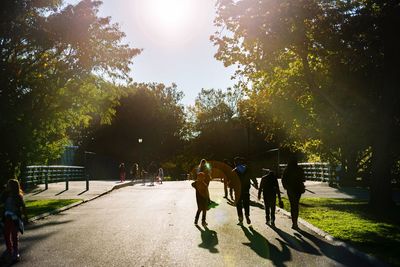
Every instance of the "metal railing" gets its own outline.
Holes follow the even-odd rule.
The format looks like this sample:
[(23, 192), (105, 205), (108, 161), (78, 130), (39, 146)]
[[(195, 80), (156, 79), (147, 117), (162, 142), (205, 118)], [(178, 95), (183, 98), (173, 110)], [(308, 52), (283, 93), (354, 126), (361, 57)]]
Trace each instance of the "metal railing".
[(51, 183), (62, 182), (66, 182), (66, 190), (70, 189), (69, 188), (69, 181), (86, 180), (87, 184), (86, 186), (88, 190), (88, 178), (85, 174), (85, 168), (80, 166), (76, 166), (46, 165), (34, 165), (30, 166), (27, 166), (23, 180), (25, 187), (29, 187), (34, 186), (40, 184), (45, 184), (45, 189), (48, 189), (48, 184)]
[[(302, 167), (303, 168), (306, 180), (317, 181), (331, 182), (335, 180), (335, 176), (334, 169), (331, 165), (330, 163), (325, 163), (317, 162), (307, 163), (299, 163), (298, 165)], [(287, 165), (288, 164), (279, 164), (280, 169), (281, 173), (282, 174)]]

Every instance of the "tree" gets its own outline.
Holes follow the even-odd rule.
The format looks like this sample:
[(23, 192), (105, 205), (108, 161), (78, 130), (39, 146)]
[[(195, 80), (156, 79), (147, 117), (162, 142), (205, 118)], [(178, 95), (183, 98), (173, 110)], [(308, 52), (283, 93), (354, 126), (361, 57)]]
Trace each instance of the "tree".
[[(166, 86), (162, 84), (150, 83), (152, 84), (133, 84), (123, 89), (124, 93), (119, 100), (115, 115), (110, 125), (96, 125), (96, 127), (92, 127), (90, 137), (86, 139), (88, 142), (82, 145), (87, 149), (94, 152), (99, 156), (104, 156), (117, 162), (125, 162), (130, 166), (134, 162), (138, 162), (146, 167), (151, 161), (155, 161), (159, 164), (168, 162), (180, 153), (183, 147), (182, 134), (182, 130), (184, 123), (184, 109), (180, 102), (183, 96), (182, 92), (178, 90), (176, 85)], [(143, 140), (142, 144), (137, 143), (139, 138)]]
[(219, 0), (216, 26), (231, 32), (225, 35), (219, 32), (211, 38), (219, 48), (216, 57), (228, 65), (237, 64), (241, 67), (236, 74), (244, 77), (250, 82), (245, 88), (255, 107), (254, 119), (267, 127), (277, 130), (284, 130), (288, 138), (284, 140), (291, 146), (307, 148), (314, 147), (323, 157), (340, 160), (353, 175), (357, 170), (357, 161), (366, 162), (365, 157), (372, 157), (371, 205), (386, 206), (390, 204), (390, 171), (396, 158), (394, 148), (398, 144), (393, 135), (399, 131), (399, 111), (396, 103), (399, 99), (398, 86), (399, 72), (394, 62), (399, 59), (399, 52), (392, 46), (399, 43), (393, 39), (396, 34), (392, 31), (399, 25), (399, 4), (395, 2), (355, 1), (325, 1), (321, 0), (285, 1), (265, 0), (261, 1), (245, 0), (239, 1)]
[(6, 0), (1, 2), (0, 11), (0, 128), (4, 130), (1, 141), (0, 161), (1, 178), (6, 179), (18, 173), (26, 164), (44, 164), (57, 157), (70, 139), (69, 134), (88, 125), (95, 114), (99, 114), (103, 121), (109, 120), (112, 115), (112, 108), (118, 97), (118, 91), (111, 81), (129, 81), (128, 74), (133, 57), (139, 54), (140, 50), (131, 48), (121, 43), (125, 34), (120, 31), (117, 24), (111, 24), (109, 17), (101, 17), (97, 15), (101, 1), (84, 0), (74, 5), (62, 6), (62, 1), (52, 0), (39, 1), (35, 0)]

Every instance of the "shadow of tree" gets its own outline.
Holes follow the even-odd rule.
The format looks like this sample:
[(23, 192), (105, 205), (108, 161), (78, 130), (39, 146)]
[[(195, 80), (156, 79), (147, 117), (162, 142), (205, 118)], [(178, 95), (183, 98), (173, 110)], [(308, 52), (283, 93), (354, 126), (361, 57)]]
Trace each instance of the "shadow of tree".
[(282, 251), (278, 249), (275, 245), (269, 243), (267, 239), (259, 233), (250, 225), (248, 229), (242, 225), (240, 225), (245, 235), (251, 243), (242, 243), (249, 247), (259, 256), (265, 259), (269, 259), (273, 262), (274, 266), (286, 266), (284, 263), (291, 260), (291, 253), (285, 243), (278, 239), (278, 241), (281, 245)]
[(211, 230), (206, 226), (204, 226), (204, 231), (200, 226), (196, 225), (196, 228), (200, 231), (201, 235), (202, 243), (201, 242), (198, 246), (202, 248), (207, 249), (212, 253), (219, 253), (218, 249), (215, 246), (219, 245), (218, 244), (218, 237), (216, 232), (212, 230)]

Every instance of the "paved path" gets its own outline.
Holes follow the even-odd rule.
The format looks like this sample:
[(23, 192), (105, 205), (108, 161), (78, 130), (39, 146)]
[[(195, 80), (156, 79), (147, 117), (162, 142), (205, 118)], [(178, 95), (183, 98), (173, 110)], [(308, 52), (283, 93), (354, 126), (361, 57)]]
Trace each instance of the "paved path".
[(353, 255), (346, 250), (303, 230), (298, 232), (291, 229), (289, 219), (278, 213), (275, 230), (270, 228), (264, 224), (264, 210), (256, 206), (251, 207), (252, 228), (246, 224), (242, 227), (237, 225), (236, 209), (222, 198), (222, 184), (218, 182), (211, 182), (210, 187), (211, 198), (220, 204), (208, 212), (208, 228), (193, 226), (193, 219), (196, 208), (195, 193), (188, 180), (183, 182), (168, 182), (153, 187), (140, 185), (128, 186), (64, 212), (36, 222), (28, 227), (27, 231), (21, 238), (21, 249), (22, 261), (15, 266), (319, 266), (370, 266), (367, 262)]
[(45, 184), (38, 185), (38, 187), (26, 194), (24, 197), (25, 200), (50, 199), (79, 199), (88, 200), (105, 193), (113, 189), (113, 187), (120, 186), (131, 183), (129, 181), (122, 183), (119, 181), (90, 181), (89, 186), (89, 191), (86, 190), (86, 181), (69, 181), (69, 189), (65, 190), (66, 187), (65, 182), (54, 183), (50, 183), (47, 190), (45, 190)]

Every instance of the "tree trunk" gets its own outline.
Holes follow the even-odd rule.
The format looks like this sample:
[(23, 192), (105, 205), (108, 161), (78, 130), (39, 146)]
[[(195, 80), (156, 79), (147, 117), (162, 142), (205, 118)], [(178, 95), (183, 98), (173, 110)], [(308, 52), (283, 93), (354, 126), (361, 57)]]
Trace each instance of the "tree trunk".
[(389, 210), (387, 208), (393, 205), (390, 175), (395, 156), (393, 152), (393, 145), (398, 141), (394, 134), (396, 127), (395, 116), (398, 115), (395, 111), (398, 104), (399, 97), (400, 71), (398, 64), (400, 60), (400, 53), (399, 49), (400, 45), (397, 32), (400, 25), (399, 7), (398, 4), (392, 2), (391, 4), (382, 4), (382, 26), (384, 53), (383, 86), (378, 105), (378, 121), (376, 122), (375, 137), (375, 141), (372, 150), (372, 172), (370, 194), (370, 204), (374, 207), (380, 210)]

